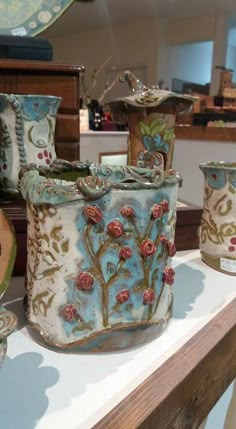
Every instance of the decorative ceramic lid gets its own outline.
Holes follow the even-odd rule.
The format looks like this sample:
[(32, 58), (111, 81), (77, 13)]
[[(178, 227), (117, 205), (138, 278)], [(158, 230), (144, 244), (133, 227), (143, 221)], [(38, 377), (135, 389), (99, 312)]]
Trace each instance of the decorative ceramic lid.
[(191, 109), (194, 101), (198, 99), (190, 95), (180, 94), (171, 91), (163, 90), (156, 86), (146, 87), (140, 80), (136, 78), (134, 74), (129, 71), (125, 71), (120, 78), (120, 82), (127, 82), (129, 86), (130, 91), (128, 96), (121, 98), (115, 100), (108, 103), (111, 108), (113, 112), (126, 112), (130, 108), (140, 109), (157, 107), (157, 106), (165, 104), (166, 105), (174, 105), (177, 112), (180, 113), (185, 113)]
[(33, 36), (43, 31), (59, 18), (73, 2), (75, 0), (0, 0), (0, 35), (27, 36)]

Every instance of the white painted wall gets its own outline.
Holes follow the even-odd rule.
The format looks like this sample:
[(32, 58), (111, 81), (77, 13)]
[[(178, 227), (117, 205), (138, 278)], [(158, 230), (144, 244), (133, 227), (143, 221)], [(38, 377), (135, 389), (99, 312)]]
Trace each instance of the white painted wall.
[(179, 197), (198, 205), (202, 206), (203, 202), (203, 192), (204, 184), (203, 173), (199, 170), (199, 165), (201, 162), (214, 161), (231, 161), (236, 159), (236, 147), (235, 142), (231, 142), (191, 140), (184, 140), (176, 139), (173, 163), (174, 168), (182, 174), (183, 178), (183, 186), (179, 191)]
[(230, 69), (234, 70), (233, 77), (233, 82), (236, 82), (236, 47), (231, 45), (228, 45), (227, 50), (226, 67)]
[(165, 83), (171, 90), (171, 83), (173, 78), (184, 80), (201, 84), (209, 83), (211, 79), (211, 73), (213, 49), (213, 41), (207, 41), (205, 42), (188, 44), (174, 45), (168, 46), (166, 52), (167, 59), (166, 68)]
[[(202, 206), (203, 202), (204, 179), (203, 174), (199, 168), (199, 164), (210, 160), (221, 161), (231, 161), (235, 159), (236, 147), (234, 142), (211, 141), (195, 140), (188, 140), (176, 139), (175, 144), (175, 148), (173, 162), (173, 168), (179, 171), (183, 178), (183, 186), (179, 190), (179, 197), (190, 202), (197, 205)], [(99, 162), (99, 153), (104, 152), (122, 152), (127, 151), (127, 142), (128, 132), (90, 132), (88, 133), (81, 133), (80, 148), (81, 160), (90, 160), (94, 162)]]
[[(174, 51), (167, 51), (169, 45), (182, 44), (187, 45), (191, 43), (213, 40), (214, 36), (214, 32), (215, 16), (169, 21), (165, 19), (148, 19), (111, 27), (108, 26), (97, 30), (82, 32), (78, 31), (77, 33), (54, 37), (47, 36), (47, 31), (44, 32), (43, 37), (48, 38), (53, 47), (55, 61), (63, 62), (73, 64), (81, 64), (86, 67), (88, 76), (97, 67), (101, 65), (110, 55), (112, 58), (106, 69), (113, 67), (126, 68), (130, 67), (135, 68), (145, 66), (147, 71), (147, 85), (156, 84), (161, 77), (165, 81), (170, 79), (169, 70), (171, 68), (171, 74), (176, 74), (177, 70), (175, 68), (176, 56)], [(96, 87), (93, 92), (92, 96), (96, 97), (100, 95), (104, 88), (105, 80), (105, 72), (101, 72), (97, 81)], [(200, 67), (204, 62), (193, 59), (199, 58), (196, 47), (196, 52), (191, 57), (189, 49), (188, 58), (192, 58), (188, 62), (188, 69), (194, 61), (194, 68), (200, 69), (198, 76), (202, 73)], [(207, 64), (203, 69), (209, 68), (209, 59), (207, 54), (203, 54)], [(170, 54), (175, 56), (170, 65), (166, 64)], [(204, 73), (204, 77), (200, 80), (209, 81), (208, 74), (206, 78)], [(210, 44), (207, 50), (210, 51)], [(181, 54), (183, 59), (185, 54)]]
[(214, 39), (215, 31), (215, 21), (216, 17), (213, 15), (209, 16), (201, 16), (183, 19), (173, 20), (168, 20), (167, 39), (169, 45), (178, 44), (195, 43)]
[[(86, 67), (88, 76), (110, 56), (113, 56), (107, 67), (108, 68), (115, 66), (119, 68), (124, 68), (146, 66), (147, 72), (147, 85), (151, 85), (157, 83), (156, 79), (158, 43), (159, 26), (157, 20), (150, 20), (146, 21), (142, 21), (115, 27), (108, 27), (86, 32), (80, 32), (50, 39), (54, 50), (54, 60), (67, 63), (81, 64)], [(97, 80), (97, 84), (91, 96), (96, 97), (100, 95), (104, 88), (105, 80), (105, 74), (103, 70)]]

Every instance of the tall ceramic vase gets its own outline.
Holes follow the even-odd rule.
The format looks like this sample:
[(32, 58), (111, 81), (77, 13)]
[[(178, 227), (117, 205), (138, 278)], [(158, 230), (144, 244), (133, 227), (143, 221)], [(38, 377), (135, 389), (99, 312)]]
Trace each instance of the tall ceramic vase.
[(193, 102), (197, 98), (187, 95), (179, 94), (161, 89), (157, 86), (153, 86), (149, 88), (145, 86), (129, 71), (125, 71), (120, 80), (127, 81), (130, 91), (129, 95), (110, 102), (109, 104), (114, 120), (123, 123), (128, 123), (129, 132), (128, 143), (128, 164), (151, 168), (157, 167), (168, 171), (172, 166), (172, 161), (174, 150), (174, 133), (176, 114), (185, 113), (191, 110)]
[(208, 162), (200, 165), (200, 169), (204, 174), (205, 179), (204, 192), (204, 204), (200, 230), (200, 246), (202, 259), (213, 268), (227, 274), (236, 275), (236, 163), (224, 162)]
[(21, 167), (29, 163), (33, 162), (39, 165), (49, 165), (56, 157), (54, 138), (56, 115), (61, 99), (53, 96), (0, 94), (0, 190), (9, 193), (16, 193), (18, 184), (18, 175)]
[[(32, 335), (40, 341), (56, 349), (69, 349), (81, 351), (95, 351), (116, 350), (144, 343), (156, 337), (164, 330), (171, 315), (173, 300), (172, 285), (174, 281), (174, 271), (171, 266), (171, 258), (175, 253), (174, 239), (176, 215), (176, 203), (179, 175), (173, 171), (165, 174), (159, 169), (151, 170), (142, 168), (61, 162), (57, 160), (48, 170), (43, 168), (22, 170), (21, 191), (28, 204), (28, 255), (27, 292), (28, 300), (27, 319)], [(67, 176), (70, 182), (61, 179)]]

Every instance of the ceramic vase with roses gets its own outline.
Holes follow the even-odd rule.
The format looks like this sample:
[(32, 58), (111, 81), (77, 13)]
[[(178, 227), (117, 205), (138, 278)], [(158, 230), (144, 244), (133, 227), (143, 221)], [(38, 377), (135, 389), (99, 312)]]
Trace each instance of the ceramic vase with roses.
[[(56, 160), (48, 169), (30, 166), (23, 170), (20, 184), (23, 197), (27, 200), (28, 210), (27, 319), (30, 332), (37, 340), (55, 349), (86, 351), (98, 351), (117, 350), (142, 344), (159, 335), (165, 328), (171, 315), (173, 300), (172, 286), (174, 282), (174, 271), (171, 265), (171, 258), (175, 253), (174, 235), (175, 231), (177, 190), (180, 176), (172, 170), (165, 173), (158, 169), (148, 169), (126, 166), (109, 166), (76, 162), (72, 163)], [(71, 178), (66, 181), (66, 176)]]

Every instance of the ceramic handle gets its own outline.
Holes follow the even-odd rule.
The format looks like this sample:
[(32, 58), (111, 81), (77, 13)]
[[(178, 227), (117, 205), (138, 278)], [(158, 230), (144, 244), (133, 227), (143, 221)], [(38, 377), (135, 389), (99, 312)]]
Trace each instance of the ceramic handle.
[(81, 194), (88, 199), (93, 200), (95, 200), (101, 197), (107, 193), (111, 191), (111, 186), (109, 182), (98, 177), (90, 176), (89, 176), (82, 178), (78, 178), (76, 182), (77, 187)]

